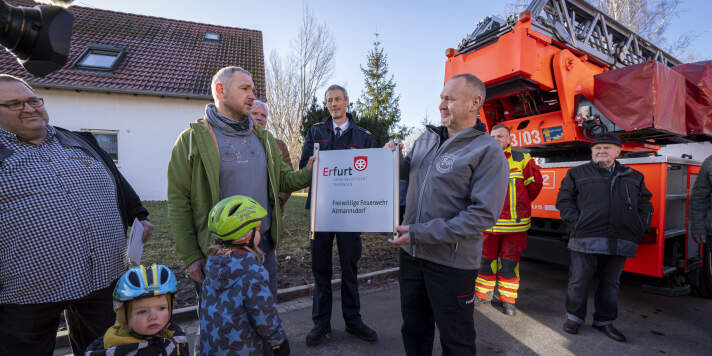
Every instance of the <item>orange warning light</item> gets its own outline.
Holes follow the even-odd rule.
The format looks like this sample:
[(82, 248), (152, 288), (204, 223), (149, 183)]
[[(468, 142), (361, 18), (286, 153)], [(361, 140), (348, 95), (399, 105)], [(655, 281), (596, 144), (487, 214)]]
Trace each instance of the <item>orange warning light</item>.
[(526, 11), (522, 11), (519, 15), (519, 22), (526, 22), (531, 20), (531, 18), (532, 14), (530, 10), (524, 10)]

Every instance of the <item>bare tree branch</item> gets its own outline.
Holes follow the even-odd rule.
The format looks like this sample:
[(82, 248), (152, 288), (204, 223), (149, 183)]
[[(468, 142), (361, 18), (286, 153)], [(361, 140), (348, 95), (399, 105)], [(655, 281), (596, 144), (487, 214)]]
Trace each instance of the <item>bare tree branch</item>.
[(318, 89), (324, 86), (333, 74), (335, 50), (336, 46), (329, 30), (326, 25), (318, 23), (312, 11), (305, 5), (303, 9), (301, 26), (296, 37), (292, 42), (291, 52), (283, 59), (275, 50), (271, 53), (267, 70), (267, 103), (270, 113), (268, 127), (275, 136), (285, 142), (289, 149), (292, 162), (299, 162), (303, 140), (300, 133), (302, 118)]

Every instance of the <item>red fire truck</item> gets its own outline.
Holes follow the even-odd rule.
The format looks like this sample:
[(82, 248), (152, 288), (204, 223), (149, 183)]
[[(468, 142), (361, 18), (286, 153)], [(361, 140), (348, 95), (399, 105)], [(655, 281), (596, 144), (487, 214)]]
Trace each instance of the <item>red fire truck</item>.
[(646, 234), (634, 258), (628, 259), (624, 271), (655, 277), (653, 291), (669, 294), (688, 294), (691, 284), (701, 295), (712, 296), (712, 257), (709, 249), (697, 244), (688, 233), (688, 207), (690, 192), (700, 168), (700, 162), (689, 157), (669, 157), (656, 154), (663, 145), (712, 140), (712, 62), (682, 64), (675, 58), (583, 0), (534, 0), (523, 13), (504, 19), (492, 16), (479, 22), (472, 34), (463, 39), (457, 48), (448, 48), (445, 75), (446, 79), (461, 73), (473, 73), (485, 82), (487, 94), (479, 119), (489, 127), (501, 123), (510, 129), (512, 146), (528, 152), (540, 162), (544, 181), (543, 193), (532, 203), (533, 219), (525, 257), (568, 264), (567, 230), (555, 206), (559, 186), (568, 169), (591, 160), (589, 147), (592, 136), (604, 132), (616, 132), (625, 139), (621, 162), (643, 173), (647, 187), (653, 194), (654, 213), (651, 230)]

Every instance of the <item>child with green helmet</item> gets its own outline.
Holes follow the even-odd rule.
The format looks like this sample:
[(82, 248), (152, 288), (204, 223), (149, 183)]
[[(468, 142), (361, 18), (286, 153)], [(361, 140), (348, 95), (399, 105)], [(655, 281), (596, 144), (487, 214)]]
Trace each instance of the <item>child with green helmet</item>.
[(259, 230), (263, 218), (267, 215), (267, 211), (251, 197), (236, 195), (221, 200), (213, 207), (208, 217), (208, 228), (211, 236), (215, 238), (215, 243), (209, 250), (209, 255), (205, 269), (205, 280), (202, 285), (202, 294), (200, 319), (201, 353), (207, 355), (262, 355), (264, 350), (271, 350), (276, 356), (289, 355), (289, 345), (276, 306), (276, 297), (270, 292), (268, 273), (262, 265), (263, 254), (258, 247), (261, 236)]
[(112, 355), (117, 356), (129, 355), (146, 356), (163, 355), (176, 356), (189, 354), (187, 338), (179, 326), (170, 322), (172, 313), (173, 297), (177, 290), (177, 283), (175, 275), (169, 268), (163, 265), (154, 264), (148, 267), (140, 265), (131, 268), (122, 275), (118, 281), (113, 293), (117, 324), (110, 327), (103, 336), (95, 340), (87, 349), (86, 356)]

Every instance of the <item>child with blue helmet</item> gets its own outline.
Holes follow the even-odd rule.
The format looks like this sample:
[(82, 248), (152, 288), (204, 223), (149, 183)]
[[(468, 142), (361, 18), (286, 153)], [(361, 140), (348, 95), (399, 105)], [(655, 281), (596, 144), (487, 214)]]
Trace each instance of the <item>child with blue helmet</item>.
[(209, 214), (208, 227), (216, 242), (210, 249), (205, 271), (205, 279), (202, 285), (202, 297), (200, 318), (201, 350), (203, 355), (234, 355), (247, 356), (268, 355), (283, 356), (289, 354), (289, 345), (276, 306), (276, 299), (270, 291), (268, 273), (262, 265), (263, 254), (259, 248), (261, 222), (268, 212), (253, 199), (245, 196), (236, 195), (224, 199), (215, 205)]
[(149, 267), (139, 266), (133, 267), (124, 273), (118, 281), (113, 294), (117, 322), (107, 330), (103, 337), (98, 338), (88, 347), (85, 355), (90, 356), (112, 355), (116, 356), (131, 355), (142, 356), (165, 355), (174, 356), (189, 355), (187, 338), (178, 326), (170, 322), (172, 313), (173, 297), (177, 290), (177, 282), (174, 274), (167, 266), (154, 264)]

